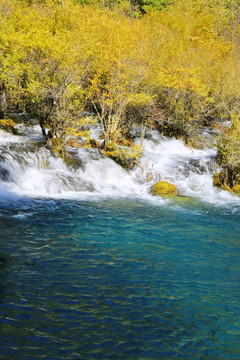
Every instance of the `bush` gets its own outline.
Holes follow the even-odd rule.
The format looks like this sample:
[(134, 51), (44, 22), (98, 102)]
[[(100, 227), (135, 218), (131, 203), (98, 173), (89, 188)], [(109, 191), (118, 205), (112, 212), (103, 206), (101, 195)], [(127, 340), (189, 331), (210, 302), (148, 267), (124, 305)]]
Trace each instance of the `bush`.
[(221, 187), (227, 190), (232, 190), (239, 193), (238, 188), (240, 184), (240, 113), (231, 113), (231, 126), (227, 127), (221, 129), (219, 138), (217, 144), (217, 164), (221, 167), (221, 171), (219, 172), (216, 171), (213, 178), (214, 185)]

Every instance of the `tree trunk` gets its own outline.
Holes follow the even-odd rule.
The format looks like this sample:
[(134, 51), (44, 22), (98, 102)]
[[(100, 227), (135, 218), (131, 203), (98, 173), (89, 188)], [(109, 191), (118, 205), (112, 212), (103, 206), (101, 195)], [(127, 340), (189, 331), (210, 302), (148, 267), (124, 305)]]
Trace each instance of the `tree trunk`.
[(6, 91), (6, 87), (4, 83), (4, 81), (0, 86), (0, 118), (5, 118), (7, 109)]

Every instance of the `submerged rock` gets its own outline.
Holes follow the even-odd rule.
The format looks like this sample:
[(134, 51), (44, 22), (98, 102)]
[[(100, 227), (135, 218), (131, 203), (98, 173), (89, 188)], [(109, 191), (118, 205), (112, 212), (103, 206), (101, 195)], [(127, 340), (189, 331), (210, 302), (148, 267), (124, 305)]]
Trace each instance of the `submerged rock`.
[(178, 191), (175, 185), (172, 184), (167, 182), (168, 181), (161, 181), (156, 183), (155, 183), (152, 188), (151, 191), (154, 195), (179, 195)]

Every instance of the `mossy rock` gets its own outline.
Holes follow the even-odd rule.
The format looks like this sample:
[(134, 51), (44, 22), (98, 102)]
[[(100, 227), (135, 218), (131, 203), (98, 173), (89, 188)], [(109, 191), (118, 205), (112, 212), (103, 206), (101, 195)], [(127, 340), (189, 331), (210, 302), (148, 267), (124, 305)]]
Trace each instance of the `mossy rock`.
[(121, 153), (117, 151), (106, 151), (102, 150), (103, 155), (104, 155), (115, 161), (118, 164), (124, 168), (124, 169), (129, 170), (133, 169), (135, 162), (136, 159), (133, 157), (128, 157)]
[(86, 139), (83, 145), (84, 148), (99, 148), (99, 142), (93, 139), (87, 138), (89, 139)]
[(233, 192), (238, 193), (236, 194), (240, 194), (240, 184), (237, 184), (232, 187)]
[(172, 184), (167, 182), (168, 181), (161, 181), (156, 183), (155, 183), (152, 188), (151, 191), (154, 195), (179, 195), (179, 193), (175, 185)]
[(131, 170), (137, 164), (139, 164), (138, 161), (142, 151), (141, 147), (138, 146), (134, 144), (134, 146), (130, 147), (120, 147), (113, 142), (105, 144), (105, 149), (102, 149), (102, 153), (113, 160), (125, 169), (127, 170)]
[(17, 130), (15, 128), (15, 124), (13, 120), (9, 119), (0, 119), (0, 129), (11, 132), (11, 133), (16, 134), (17, 134)]
[(79, 148), (83, 146), (78, 142), (78, 140), (76, 138), (70, 138), (66, 141), (66, 145), (70, 147)]

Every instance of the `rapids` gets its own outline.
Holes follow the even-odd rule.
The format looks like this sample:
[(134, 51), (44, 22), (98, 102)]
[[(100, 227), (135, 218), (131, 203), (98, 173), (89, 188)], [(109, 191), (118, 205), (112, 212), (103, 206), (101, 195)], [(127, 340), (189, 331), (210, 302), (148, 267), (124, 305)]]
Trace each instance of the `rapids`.
[[(140, 161), (141, 168), (137, 166), (131, 171), (127, 171), (110, 159), (102, 155), (98, 149), (68, 149), (73, 159), (68, 166), (59, 157), (55, 156), (41, 145), (43, 140), (39, 125), (27, 127), (19, 123), (18, 128), (19, 133), (16, 137), (0, 130), (0, 145), (1, 149), (0, 162), (0, 181), (1, 194), (5, 193), (5, 197), (9, 194), (22, 197), (35, 197), (83, 199), (102, 197), (123, 197), (143, 199), (161, 203), (169, 200), (152, 196), (150, 192), (152, 185), (157, 181), (166, 180), (176, 185), (181, 196), (199, 199), (204, 202), (218, 204), (235, 203), (240, 204), (240, 198), (227, 192), (213, 187), (212, 182), (212, 176), (214, 171), (216, 151), (214, 147), (201, 150), (192, 149), (188, 147), (180, 140), (166, 138), (155, 131), (149, 131), (143, 142), (144, 149)], [(92, 136), (99, 140), (99, 127), (95, 127), (92, 132)], [(139, 145), (140, 139), (136, 138), (135, 142)]]

